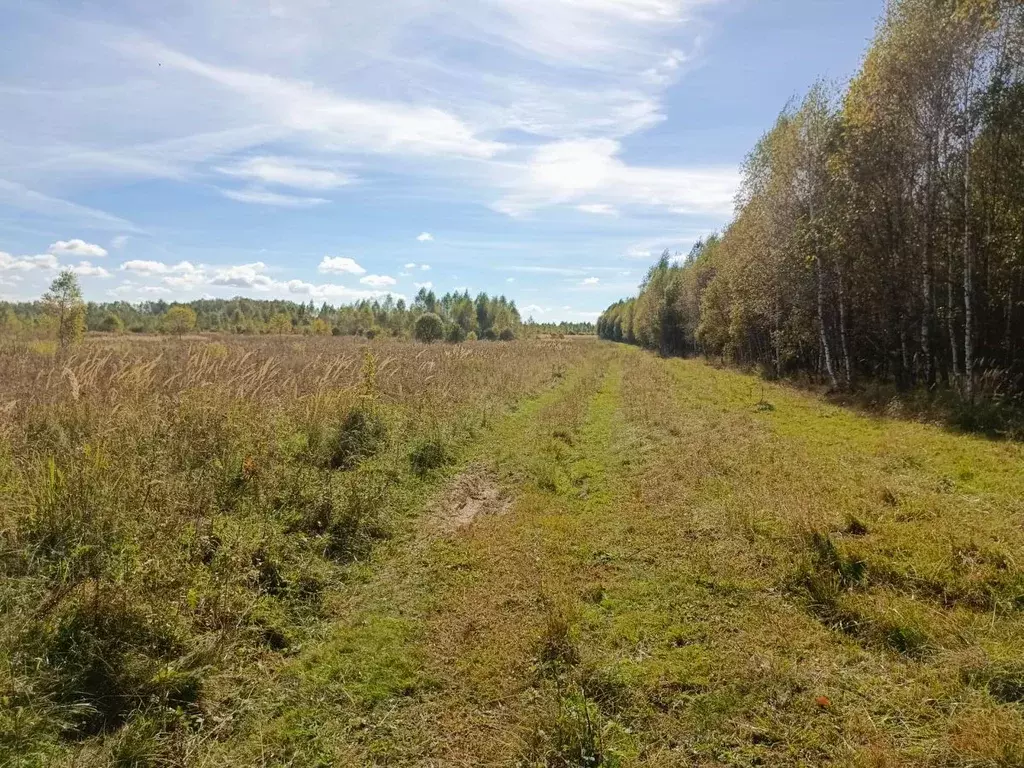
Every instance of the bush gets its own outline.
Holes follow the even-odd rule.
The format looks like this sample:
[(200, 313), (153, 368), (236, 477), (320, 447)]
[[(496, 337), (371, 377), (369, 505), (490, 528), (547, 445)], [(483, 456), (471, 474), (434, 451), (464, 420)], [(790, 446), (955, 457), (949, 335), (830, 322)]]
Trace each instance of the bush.
[(477, 341), (478, 337), (475, 331), (470, 331), (466, 336), (466, 341)]
[(419, 341), (426, 343), (431, 343), (439, 340), (444, 337), (444, 326), (442, 320), (436, 314), (427, 312), (420, 316), (416, 321), (414, 327), (414, 338)]
[(504, 328), (500, 333), (498, 338), (502, 341), (514, 341), (516, 337), (514, 331), (510, 328)]
[(446, 337), (446, 341), (453, 343), (462, 343), (466, 338), (466, 334), (463, 328), (457, 323), (453, 323), (449, 328)]
[(108, 313), (101, 322), (99, 327), (101, 331), (112, 333), (120, 333), (124, 331), (124, 323), (120, 317), (113, 313)]
[(491, 341), (496, 341), (498, 338), (498, 334), (492, 327), (483, 332), (482, 337), (484, 340)]
[(346, 470), (351, 469), (364, 459), (376, 454), (382, 446), (387, 436), (387, 426), (381, 417), (374, 411), (357, 406), (347, 414), (331, 446), (328, 462), (331, 468)]

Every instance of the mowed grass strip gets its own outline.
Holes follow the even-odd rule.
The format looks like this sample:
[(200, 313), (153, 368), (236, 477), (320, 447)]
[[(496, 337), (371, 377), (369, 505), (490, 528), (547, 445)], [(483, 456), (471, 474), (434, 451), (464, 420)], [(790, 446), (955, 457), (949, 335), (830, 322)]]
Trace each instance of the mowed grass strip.
[[(458, 620), (455, 609), (469, 582), (481, 578), (477, 567), (489, 560), (467, 545), (478, 531), (502, 524), (503, 517), (487, 518), (449, 535), (439, 534), (430, 516), (433, 503), (424, 499), (419, 517), (408, 521), (405, 532), (380, 546), (372, 563), (351, 572), (352, 583), (333, 594), (331, 610), (337, 621), (282, 672), (277, 690), (246, 723), (244, 737), (210, 748), (209, 759), (215, 763), (239, 763), (252, 760), (301, 765), (408, 764), (428, 757), (453, 737), (451, 730), (441, 728), (441, 720), (455, 722), (460, 714), (458, 698), (450, 696), (454, 672), (438, 652), (447, 638), (445, 627)], [(540, 425), (558, 423), (568, 432), (576, 430), (591, 393), (603, 378), (609, 354), (596, 354), (596, 343), (581, 365), (564, 369), (552, 389), (520, 406), (504, 419), (493, 420), (481, 440), (462, 453), (445, 475), (453, 482), (469, 464), (490, 466), (504, 488), (516, 498), (523, 482), (545, 487), (553, 481), (548, 460), (537, 462), (536, 447), (546, 438), (549, 451), (566, 444)], [(530, 635), (521, 625), (505, 635), (502, 646), (510, 647)], [(494, 663), (485, 660), (460, 667), (477, 669), (483, 678)], [(521, 584), (509, 583), (503, 589), (503, 599), (521, 594)], [(481, 679), (476, 680), (484, 695), (500, 699)], [(446, 493), (435, 483), (435, 496), (442, 499)], [(509, 573), (487, 579), (509, 580)], [(498, 751), (507, 756), (511, 746)]]
[(632, 466), (630, 502), (611, 517), (595, 517), (584, 527), (589, 537), (610, 540), (607, 575), (585, 592), (602, 598), (585, 606), (578, 636), (581, 687), (605, 716), (630, 732), (632, 750), (606, 750), (606, 763), (654, 765), (1020, 765), (1024, 755), (1020, 662), (1021, 634), (1021, 446), (969, 438), (920, 424), (871, 419), (834, 408), (806, 394), (692, 361), (647, 359), (630, 362), (624, 384), (623, 421), (616, 447), (624, 464)]
[(1021, 446), (969, 438), (925, 425), (865, 417), (833, 407), (810, 395), (693, 361), (665, 360), (625, 347), (604, 345), (564, 383), (498, 425), (472, 458), (488, 460), (514, 502), (506, 515), (480, 519), (450, 535), (417, 537), (391, 552), (389, 565), (357, 590), (360, 609), (304, 662), (300, 701), (327, 690), (302, 719), (287, 709), (277, 722), (292, 740), (305, 733), (325, 764), (474, 766), (897, 765), (1015, 766), (1022, 763), (1021, 592)]

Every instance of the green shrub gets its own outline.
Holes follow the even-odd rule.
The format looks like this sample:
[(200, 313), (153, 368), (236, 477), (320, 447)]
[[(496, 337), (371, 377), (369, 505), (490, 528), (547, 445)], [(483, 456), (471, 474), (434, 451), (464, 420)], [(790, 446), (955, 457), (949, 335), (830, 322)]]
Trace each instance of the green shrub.
[(374, 410), (363, 407), (356, 407), (347, 414), (333, 441), (330, 451), (328, 462), (330, 468), (345, 470), (351, 469), (363, 460), (374, 455), (381, 449), (387, 438), (387, 425)]
[(475, 331), (470, 331), (466, 336), (466, 341), (477, 341), (478, 337)]
[(414, 338), (419, 341), (426, 343), (431, 343), (440, 340), (444, 337), (444, 328), (443, 321), (436, 314), (428, 312), (423, 314), (417, 318), (414, 327)]
[(466, 340), (466, 334), (463, 328), (457, 323), (452, 323), (449, 327), (446, 336), (446, 341), (453, 343), (460, 343)]
[(515, 332), (510, 328), (502, 329), (498, 336), (499, 340), (504, 341), (514, 341), (516, 337)]

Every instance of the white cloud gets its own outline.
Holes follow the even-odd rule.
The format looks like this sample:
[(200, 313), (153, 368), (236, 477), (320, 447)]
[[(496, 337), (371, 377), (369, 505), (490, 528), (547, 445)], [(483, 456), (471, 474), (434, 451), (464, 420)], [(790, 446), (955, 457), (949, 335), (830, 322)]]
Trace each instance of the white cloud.
[(512, 283), (516, 282), (516, 279), (513, 277), (510, 277), (505, 279), (507, 283)]
[(428, 264), (421, 264), (419, 268), (420, 268), (421, 271), (429, 271), (432, 267)]
[[(113, 178), (172, 179), (184, 185), (232, 187), (218, 193), (236, 202), (298, 210), (319, 206), (358, 175), (362, 193), (393, 201), (396, 188), (417, 196), (486, 204), (519, 216), (549, 205), (579, 206), (584, 213), (627, 216), (639, 206), (676, 210), (725, 210), (712, 179), (698, 178), (700, 170), (632, 167), (617, 142), (664, 119), (667, 88), (697, 57), (703, 7), (722, 0), (393, 0), (387, 3), (264, 0), (253, 6), (220, 0), (186, 0), (182, 14), (160, 15), (147, 6), (112, 25), (81, 3), (58, 15), (28, 14), (17, 32), (34, 41), (33, 54), (4, 81), (5, 117), (0, 166), (0, 202), (57, 219), (68, 219), (123, 235), (139, 230), (120, 217), (52, 196), (72, 194), (83, 201)], [(611, 147), (559, 165), (557, 156), (569, 139), (579, 142), (611, 141)], [(600, 170), (577, 183), (573, 170)]]
[(430, 242), (434, 240), (434, 238), (432, 234), (428, 232), (422, 232), (416, 239), (420, 242)]
[(584, 196), (599, 196), (613, 202), (601, 204), (611, 208), (612, 204), (661, 208), (680, 214), (726, 215), (731, 212), (740, 177), (736, 168), (663, 168), (630, 166), (619, 158), (621, 144), (613, 139), (581, 139), (551, 143), (538, 148), (527, 162), (514, 173), (509, 185), (512, 192), (493, 205), (494, 209), (512, 216), (522, 215), (542, 207), (574, 202)]
[(82, 222), (94, 228), (137, 231), (136, 227), (124, 219), (105, 212), (41, 193), (16, 182), (0, 179), (0, 203), (14, 208), (63, 220)]
[(354, 183), (355, 177), (348, 174), (325, 168), (316, 167), (291, 158), (275, 157), (250, 157), (231, 166), (216, 168), (220, 173), (260, 183), (310, 190), (329, 190)]
[(651, 250), (638, 246), (634, 246), (627, 250), (626, 255), (628, 258), (635, 259), (651, 259), (653, 254)]
[(597, 277), (586, 277), (580, 284), (584, 286), (594, 286), (600, 284), (600, 279)]
[(98, 245), (88, 243), (80, 239), (74, 239), (66, 241), (58, 241), (49, 246), (48, 252), (52, 255), (85, 258), (99, 258), (107, 256), (107, 250)]
[(111, 241), (111, 247), (117, 250), (123, 249), (127, 244), (130, 238), (129, 236), (125, 235), (119, 235), (114, 237)]
[(221, 189), (221, 194), (225, 197), (239, 202), (288, 208), (306, 208), (318, 206), (329, 202), (326, 198), (287, 195), (259, 189), (245, 189), (241, 190)]
[(56, 270), (59, 266), (57, 258), (51, 254), (15, 257), (5, 252), (0, 252), (0, 271), (29, 271), (37, 269), (47, 271)]
[(264, 273), (268, 267), (261, 262), (252, 263), (217, 269), (207, 281), (208, 285), (241, 288), (248, 288), (262, 290), (267, 290), (274, 286), (274, 281)]
[(417, 289), (422, 289), (431, 290), (433, 287), (433, 283), (429, 281), (420, 283), (420, 282), (414, 283), (414, 285)]
[(598, 215), (613, 216), (617, 216), (619, 212), (615, 207), (607, 204), (582, 204), (577, 206), (577, 210), (586, 213)]
[(188, 261), (182, 261), (172, 265), (161, 262), (148, 260), (130, 260), (122, 264), (120, 269), (145, 276), (154, 275), (161, 275), (175, 273), (182, 273), (184, 274), (196, 272), (197, 268)]
[(88, 261), (82, 261), (77, 265), (69, 267), (71, 271), (80, 276), (88, 276), (104, 278), (112, 276), (105, 268), (93, 265)]
[(289, 131), (299, 132), (321, 147), (345, 146), (348, 150), (387, 154), (489, 158), (503, 150), (502, 144), (477, 137), (472, 129), (457, 117), (439, 108), (342, 96), (323, 86), (242, 69), (217, 66), (156, 43), (137, 39), (121, 44), (124, 51), (161, 64), (164, 68), (188, 73), (211, 83), (245, 102), (250, 110), (262, 120), (274, 122)]
[(417, 268), (417, 264), (415, 263), (406, 263), (404, 266), (405, 269), (409, 270)]
[(406, 299), (402, 295), (386, 291), (353, 289), (337, 284), (312, 284), (299, 280), (291, 280), (280, 284), (288, 293), (301, 295), (317, 299), (329, 299), (352, 302), (367, 299), (375, 299), (384, 298), (390, 295), (397, 299)]
[(347, 257), (335, 257), (325, 256), (318, 266), (319, 273), (329, 273), (361, 275), (366, 273), (365, 269), (352, 259)]
[(376, 288), (383, 288), (395, 285), (397, 281), (393, 277), (381, 275), (372, 275), (372, 274), (361, 278), (360, 283)]

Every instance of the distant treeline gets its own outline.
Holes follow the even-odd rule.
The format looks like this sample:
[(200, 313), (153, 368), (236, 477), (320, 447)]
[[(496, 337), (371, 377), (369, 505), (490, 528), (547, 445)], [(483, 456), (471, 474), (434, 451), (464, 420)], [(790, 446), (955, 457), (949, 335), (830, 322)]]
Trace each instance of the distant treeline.
[(800, 104), (787, 107), (747, 158), (735, 218), (722, 234), (701, 241), (681, 263), (664, 256), (648, 273), (638, 296), (611, 306), (597, 323), (600, 337), (640, 344), (667, 354), (703, 354), (759, 366), (776, 377), (809, 372), (842, 389), (861, 378), (912, 386), (948, 385), (970, 400), (983, 385), (988, 394), (1022, 395), (1024, 372), (1024, 5), (1017, 0), (897, 0), (891, 2), (860, 70), (845, 93), (832, 97), (824, 86), (815, 86)]
[[(483, 339), (497, 339), (503, 334), (518, 333), (522, 324), (515, 302), (503, 296), (491, 297), (484, 293), (471, 297), (468, 292), (446, 294), (439, 298), (433, 292), (422, 288), (411, 304), (393, 297), (341, 306), (243, 298), (198, 300), (185, 303), (169, 303), (162, 300), (132, 304), (127, 302), (87, 303), (84, 308), (85, 328), (91, 331), (143, 333), (194, 331), (249, 334), (288, 333), (411, 337), (418, 318), (427, 313), (436, 314), (442, 322), (445, 339), (462, 340), (472, 334)], [(0, 331), (29, 334), (47, 332), (53, 319), (41, 301), (0, 305)], [(183, 313), (170, 311), (176, 307), (188, 307), (194, 314), (194, 320), (184, 312), (186, 328), (181, 327)]]

